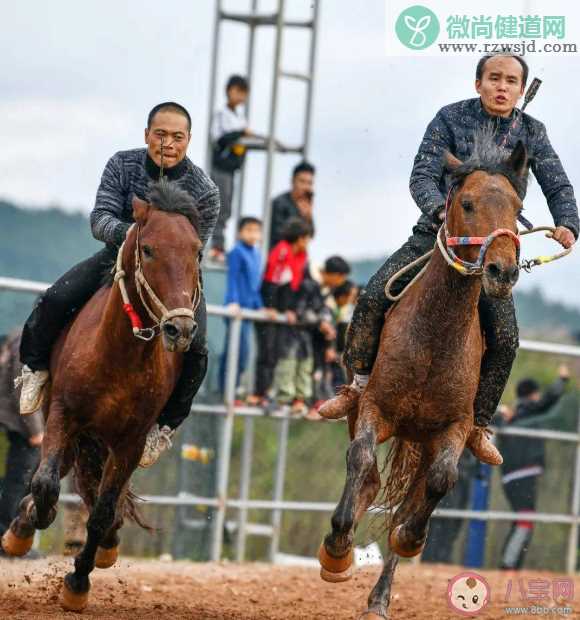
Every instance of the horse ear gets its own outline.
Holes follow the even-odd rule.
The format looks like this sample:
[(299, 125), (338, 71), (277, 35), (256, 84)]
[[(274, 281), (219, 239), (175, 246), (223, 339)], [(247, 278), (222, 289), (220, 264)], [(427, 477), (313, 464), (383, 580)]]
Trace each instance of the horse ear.
[(135, 195), (132, 200), (133, 216), (135, 222), (141, 225), (145, 223), (150, 209), (150, 205), (145, 201), (140, 199)]
[(445, 151), (444, 156), (444, 161), (445, 167), (448, 171), (452, 172), (460, 166), (461, 166), (463, 162), (457, 158), (448, 151)]
[(528, 170), (528, 162), (527, 149), (521, 140), (518, 140), (517, 144), (508, 160), (507, 165), (513, 169), (518, 176), (522, 177), (526, 175)]

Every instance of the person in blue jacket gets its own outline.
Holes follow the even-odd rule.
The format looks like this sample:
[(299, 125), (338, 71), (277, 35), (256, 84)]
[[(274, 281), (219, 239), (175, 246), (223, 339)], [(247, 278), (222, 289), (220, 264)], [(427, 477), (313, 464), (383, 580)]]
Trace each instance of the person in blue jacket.
[[(261, 254), (258, 248), (262, 238), (262, 223), (257, 217), (244, 217), (239, 220), (237, 242), (227, 256), (227, 262), (228, 266), (225, 298), (224, 302), (231, 310), (238, 311), (242, 309), (258, 310), (263, 308), (263, 303), (260, 291), (262, 272)], [(236, 387), (239, 383), (241, 375), (247, 367), (251, 333), (251, 321), (242, 321)], [(220, 388), (223, 394), (225, 386), (225, 374), (228, 351), (229, 333), (230, 326), (228, 320), (224, 349), (220, 362), (219, 376)]]

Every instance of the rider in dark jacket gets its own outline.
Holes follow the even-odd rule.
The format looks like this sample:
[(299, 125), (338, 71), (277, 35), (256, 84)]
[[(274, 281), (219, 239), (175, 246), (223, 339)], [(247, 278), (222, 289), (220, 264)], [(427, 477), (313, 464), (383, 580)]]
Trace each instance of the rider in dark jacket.
[[(167, 102), (156, 106), (150, 111), (145, 137), (148, 148), (117, 152), (107, 163), (97, 193), (95, 206), (90, 217), (93, 236), (106, 244), (101, 251), (72, 268), (40, 297), (23, 330), (20, 352), (23, 369), (21, 380), (20, 412), (25, 415), (36, 411), (42, 403), (43, 389), (49, 378), (50, 355), (53, 346), (64, 327), (100, 287), (106, 270), (110, 268), (133, 220), (132, 209), (133, 195), (146, 200), (150, 183), (159, 180), (163, 143), (163, 176), (176, 184), (194, 198), (198, 209), (201, 242), (205, 244), (211, 235), (219, 212), (219, 195), (217, 187), (206, 174), (185, 156), (190, 139), (191, 121), (188, 111), (177, 103)], [(206, 321), (205, 299), (202, 299), (196, 311), (197, 330), (189, 351), (185, 354), (181, 376), (158, 421), (148, 435), (140, 466), (148, 467), (158, 459), (162, 451), (171, 445), (171, 438), (175, 430), (188, 415), (192, 401), (200, 386), (207, 368)]]
[[(428, 126), (415, 160), (410, 180), (411, 193), (422, 214), (411, 236), (401, 249), (394, 253), (371, 279), (359, 298), (350, 327), (343, 361), (354, 376), (353, 383), (321, 408), (320, 415), (331, 418), (340, 417), (355, 409), (360, 395), (367, 383), (377, 354), (385, 313), (392, 303), (384, 295), (385, 284), (396, 272), (433, 248), (444, 209), (449, 181), (445, 168), (444, 155), (446, 151), (463, 161), (472, 154), (474, 133), (492, 123), (499, 144), (510, 152), (521, 139), (527, 149), (532, 170), (542, 189), (557, 228), (553, 238), (566, 247), (571, 247), (578, 235), (579, 225), (578, 212), (573, 189), (558, 157), (550, 143), (543, 124), (514, 107), (523, 94), (528, 74), (527, 65), (521, 57), (512, 55), (484, 56), (477, 65), (475, 87), (481, 97), (458, 102), (442, 108)], [(512, 297), (505, 300), (488, 297), (482, 293), (479, 309), (486, 340), (486, 349), (482, 362), (480, 383), (474, 405), (475, 425), (466, 445), (482, 461), (496, 465), (502, 463), (502, 457), (490, 441), (485, 431), (496, 409), (508, 379), (518, 346), (518, 330)], [(392, 292), (398, 294), (418, 272), (417, 268), (399, 278)]]

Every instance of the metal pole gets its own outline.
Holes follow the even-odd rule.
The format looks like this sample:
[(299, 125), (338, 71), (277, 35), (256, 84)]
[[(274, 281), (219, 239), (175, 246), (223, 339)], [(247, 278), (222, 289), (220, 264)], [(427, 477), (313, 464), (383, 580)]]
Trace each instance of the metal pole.
[(240, 562), (244, 561), (245, 555), (247, 532), (248, 510), (246, 503), (249, 498), (251, 481), (252, 460), (254, 432), (254, 419), (247, 416), (244, 420), (244, 433), (241, 458), (240, 487), (240, 507), (238, 515), (238, 522), (236, 546), (236, 560)]
[[(567, 559), (567, 572), (571, 574), (575, 573), (577, 564), (578, 542), (579, 531), (578, 520), (570, 525), (570, 530), (568, 542)], [(571, 512), (572, 516), (578, 517), (580, 514), (580, 440), (576, 446), (574, 476)], [(578, 432), (580, 432), (580, 411), (579, 411), (577, 423)]]
[[(249, 22), (249, 40), (246, 64), (246, 75), (250, 88), (246, 103), (246, 118), (249, 126), (251, 107), (251, 98), (253, 75), (253, 65), (255, 37), (255, 23)], [(246, 167), (244, 164), (240, 171), (239, 176), (237, 200), (237, 209), (234, 214), (234, 221), (237, 223), (243, 210), (243, 202), (246, 173)], [(252, 0), (251, 13), (253, 17), (256, 14), (258, 6), (258, 0)]]
[(264, 194), (263, 217), (263, 237), (264, 241), (262, 245), (263, 264), (266, 264), (269, 250), (269, 242), (271, 226), (271, 196), (274, 158), (276, 143), (275, 137), (276, 129), (279, 79), (284, 15), (284, 0), (279, 0), (276, 29), (273, 78), (269, 123), (268, 140)]
[(210, 556), (211, 561), (218, 561), (221, 557), (226, 510), (233, 431), (235, 410), (234, 406), (242, 320), (240, 316), (230, 320), (229, 329), (228, 350), (225, 383), (225, 402), (227, 410), (227, 414), (222, 422), (219, 449), (217, 479), (217, 494), (218, 506), (216, 510)]
[(319, 6), (320, 0), (314, 0), (313, 7), (310, 53), (309, 58), (309, 75), (310, 79), (307, 83), (306, 108), (306, 113), (304, 131), (303, 145), (304, 149), (303, 154), (306, 160), (309, 150), (312, 109), (313, 97), (315, 62), (317, 38)]
[[(286, 418), (280, 421), (278, 440), (278, 450), (275, 473), (273, 502), (283, 501), (288, 439), (290, 419)], [(269, 558), (272, 563), (274, 563), (279, 548), (282, 513), (281, 509), (277, 508), (272, 511), (272, 537), (270, 547)]]
[(212, 53), (210, 68), (210, 82), (209, 93), (208, 116), (207, 137), (206, 160), (206, 170), (210, 170), (212, 163), (212, 146), (211, 129), (215, 104), (216, 83), (217, 77), (217, 68), (219, 53), (219, 40), (222, 4), (221, 0), (216, 0), (216, 7), (213, 38)]

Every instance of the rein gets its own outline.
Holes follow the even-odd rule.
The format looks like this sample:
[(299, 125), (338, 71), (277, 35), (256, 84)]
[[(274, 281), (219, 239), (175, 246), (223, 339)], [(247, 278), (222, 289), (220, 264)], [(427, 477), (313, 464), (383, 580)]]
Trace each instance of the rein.
[[(125, 245), (125, 240), (119, 249), (114, 270), (114, 281), (118, 283), (123, 302), (123, 309), (130, 319), (134, 336), (139, 339), (149, 342), (156, 336), (160, 334), (165, 323), (175, 317), (187, 317), (195, 321), (195, 313), (201, 301), (202, 293), (200, 280), (198, 279), (191, 308), (176, 308), (169, 311), (150, 286), (145, 277), (141, 264), (139, 234), (139, 230), (137, 226), (137, 237), (135, 247), (135, 270), (134, 275), (136, 288), (142, 303), (149, 316), (154, 322), (154, 326), (150, 328), (144, 328), (141, 319), (130, 302), (126, 288), (125, 279), (126, 274), (122, 266), (122, 258)], [(144, 290), (160, 316), (152, 309), (145, 299)], [(130, 230), (137, 224), (133, 224)]]

